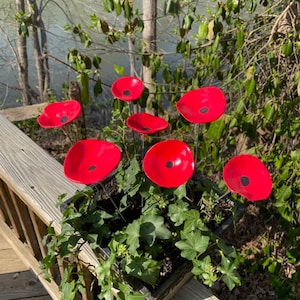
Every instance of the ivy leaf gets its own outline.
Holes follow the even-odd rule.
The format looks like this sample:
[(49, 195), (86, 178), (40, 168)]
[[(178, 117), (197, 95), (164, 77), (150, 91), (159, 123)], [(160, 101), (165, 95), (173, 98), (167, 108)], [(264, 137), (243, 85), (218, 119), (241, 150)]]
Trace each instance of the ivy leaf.
[(118, 293), (118, 299), (125, 300), (144, 300), (149, 295), (142, 294), (138, 292), (132, 291), (132, 289), (128, 284), (118, 283), (117, 287), (120, 291), (120, 293)]
[(219, 239), (217, 239), (216, 242), (218, 246), (222, 252), (222, 253), (226, 255), (227, 257), (236, 258), (237, 254), (235, 249), (234, 247), (230, 245), (226, 245), (224, 241)]
[(141, 257), (131, 257), (126, 264), (125, 268), (124, 266), (126, 272), (131, 275), (142, 280), (143, 281), (151, 285), (155, 284), (161, 268), (160, 262), (153, 260), (149, 258)]
[(140, 220), (136, 220), (129, 224), (124, 232), (127, 234), (127, 238), (126, 242), (129, 248), (128, 248), (132, 255), (136, 255), (137, 253), (137, 249), (138, 249), (140, 245), (139, 241), (140, 233)]
[(227, 257), (223, 256), (221, 261), (221, 265), (218, 268), (219, 271), (223, 274), (223, 278), (222, 278), (224, 282), (227, 286), (230, 291), (237, 285), (241, 285), (241, 283), (237, 272), (236, 271), (236, 267), (234, 263), (235, 262), (230, 261)]
[(181, 235), (181, 240), (175, 243), (175, 246), (179, 248), (181, 251), (181, 256), (190, 260), (194, 260), (196, 256), (205, 252), (208, 246), (210, 238), (207, 236), (202, 235), (200, 231), (196, 231), (198, 232), (193, 232), (186, 234), (185, 235), (183, 231)]
[(188, 210), (188, 203), (184, 201), (180, 200), (178, 201), (175, 202), (177, 203), (171, 204), (169, 206), (169, 210), (168, 215), (175, 226), (180, 226), (185, 220), (186, 219), (183, 213), (184, 212)]
[(200, 212), (194, 209), (189, 209), (191, 210), (188, 210), (183, 213), (186, 220), (184, 224), (184, 232), (187, 233), (191, 232), (197, 229), (203, 231), (207, 231), (207, 228), (204, 223), (200, 217)]
[(143, 239), (145, 239), (150, 246), (153, 246), (154, 242), (155, 242), (156, 238), (166, 239), (170, 238), (171, 234), (171, 233), (167, 228), (164, 223), (164, 218), (161, 216), (150, 214), (151, 215), (146, 215), (142, 216), (141, 220), (142, 224), (140, 226), (140, 235), (141, 235)]

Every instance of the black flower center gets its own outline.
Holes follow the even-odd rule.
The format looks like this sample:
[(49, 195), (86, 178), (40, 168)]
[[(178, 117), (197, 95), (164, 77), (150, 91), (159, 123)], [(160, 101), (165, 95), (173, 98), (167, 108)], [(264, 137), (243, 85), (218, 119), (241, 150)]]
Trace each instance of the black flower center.
[(63, 123), (67, 122), (68, 118), (68, 116), (63, 116), (60, 118), (60, 122)]
[(209, 108), (207, 107), (203, 107), (198, 111), (203, 114), (204, 114), (208, 112), (209, 110)]
[(124, 90), (123, 93), (123, 95), (128, 96), (132, 93), (131, 92), (130, 90)]
[(245, 176), (241, 176), (240, 179), (242, 185), (244, 186), (248, 186), (250, 184), (250, 180), (249, 177)]
[(92, 171), (96, 169), (97, 168), (96, 165), (91, 165), (90, 167), (89, 165), (88, 171)]
[(166, 164), (167, 169), (168, 168), (172, 168), (174, 165), (172, 161), (167, 161)]
[(145, 131), (149, 131), (151, 129), (148, 127), (142, 127), (141, 130)]

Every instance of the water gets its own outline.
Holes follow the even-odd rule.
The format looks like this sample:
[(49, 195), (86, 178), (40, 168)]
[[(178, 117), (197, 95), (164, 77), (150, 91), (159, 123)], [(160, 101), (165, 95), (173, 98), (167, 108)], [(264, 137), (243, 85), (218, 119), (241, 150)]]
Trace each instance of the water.
[[(63, 1), (56, 1), (61, 7), (60, 8), (53, 2), (50, 1), (44, 11), (43, 19), (47, 28), (48, 38), (48, 50), (50, 55), (49, 60), (51, 76), (51, 89), (56, 97), (59, 99), (63, 97), (62, 84), (76, 79), (75, 72), (58, 61), (67, 62), (67, 57), (68, 49), (77, 48), (83, 50), (81, 44), (74, 41), (70, 33), (64, 30), (65, 24), (85, 24), (90, 21), (88, 16), (94, 13), (107, 19), (99, 1), (93, 0), (82, 1), (76, 0), (74, 1), (68, 1), (66, 6)], [(16, 43), (17, 25), (14, 19), (15, 10), (14, 1), (0, 0), (0, 108), (20, 105), (21, 94), (18, 88), (18, 82), (16, 58), (12, 50)], [(102, 57), (101, 70), (102, 82), (106, 85), (110, 85), (118, 77), (113, 68), (114, 64), (125, 66), (125, 73), (128, 74), (129, 64), (127, 55), (119, 51), (122, 47), (126, 49), (126, 42), (121, 42), (114, 45), (106, 45), (102, 34), (96, 33), (97, 46), (87, 52), (90, 54), (96, 53)], [(176, 41), (170, 33), (174, 25), (169, 18), (159, 18), (158, 25), (158, 48), (170, 52), (175, 52)], [(32, 88), (36, 89), (36, 81), (34, 61), (32, 51), (31, 42), (29, 38), (28, 45), (30, 81)], [(111, 97), (108, 87), (98, 99), (101, 101)], [(205, 12), (208, 0), (199, 1), (199, 8)], [(113, 15), (109, 15), (109, 20), (116, 23), (120, 23), (121, 16), (115, 19)], [(162, 6), (165, 1), (159, 1), (159, 16), (162, 16)], [(142, 1), (134, 0), (141, 13), (142, 7)], [(170, 56), (169, 60), (175, 59), (175, 57)]]

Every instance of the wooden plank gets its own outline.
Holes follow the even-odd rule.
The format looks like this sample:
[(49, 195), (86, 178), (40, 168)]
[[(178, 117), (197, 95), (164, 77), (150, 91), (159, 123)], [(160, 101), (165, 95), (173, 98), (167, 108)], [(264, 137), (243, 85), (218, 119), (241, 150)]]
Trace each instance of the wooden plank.
[[(0, 274), (12, 273), (29, 270), (28, 269), (28, 267), (21, 261), (17, 255), (12, 249), (10, 246), (9, 248), (0, 250)], [(2, 299), (1, 296), (0, 299)]]
[(180, 300), (184, 299), (193, 300), (218, 300), (218, 298), (214, 296), (210, 290), (205, 287), (199, 282), (193, 279), (192, 279), (184, 285), (176, 294), (172, 299), (173, 300)]
[(16, 209), (10, 196), (10, 193), (6, 184), (0, 179), (0, 201), (4, 211), (7, 216), (9, 220), (6, 220), (6, 222), (12, 225), (12, 229), (14, 230), (14, 233), (19, 239), (24, 240), (24, 233), (23, 233), (21, 225), (18, 218), (14, 217), (17, 215), (16, 210)]
[[(16, 236), (11, 234), (11, 230), (4, 222), (0, 221), (0, 231), (3, 236), (10, 245), (17, 255), (29, 269), (31, 269), (49, 293), (53, 300), (60, 300), (61, 296), (57, 286), (53, 281), (49, 282), (45, 280), (42, 271), (41, 271), (39, 262), (35, 260), (27, 246), (24, 245)], [(4, 299), (1, 296), (0, 299)]]
[(0, 299), (10, 300), (17, 299), (15, 300), (28, 299), (44, 299), (51, 300), (51, 297), (47, 293), (43, 286), (35, 275), (29, 270), (21, 272), (4, 274), (0, 275)]
[(38, 116), (39, 116), (43, 109), (48, 103), (41, 103), (37, 104), (24, 106), (21, 106), (12, 108), (8, 108), (0, 110), (0, 114), (1, 114), (6, 117), (6, 118), (12, 122), (19, 121), (36, 118)]

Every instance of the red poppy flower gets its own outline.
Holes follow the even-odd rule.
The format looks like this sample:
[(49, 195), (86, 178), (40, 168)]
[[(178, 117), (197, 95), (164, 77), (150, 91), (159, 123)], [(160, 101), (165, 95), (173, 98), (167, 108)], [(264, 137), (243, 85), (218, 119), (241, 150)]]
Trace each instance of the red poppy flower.
[(223, 178), (228, 188), (232, 191), (241, 195), (247, 199), (251, 201), (256, 201), (263, 200), (269, 197), (272, 191), (272, 179), (267, 169), (263, 163), (256, 157), (252, 155), (245, 154), (241, 154), (230, 159), (225, 166), (223, 170)]
[(48, 104), (43, 110), (42, 114), (37, 118), (39, 125), (44, 128), (54, 128), (63, 126), (73, 121), (80, 115), (81, 111), (81, 106), (79, 102), (75, 100), (66, 100), (68, 101), (57, 102)]
[(94, 139), (85, 139), (87, 140), (82, 140), (74, 144), (67, 153), (64, 163), (64, 175), (70, 180), (77, 183), (86, 184), (94, 184), (100, 181), (110, 174), (120, 162), (121, 157), (121, 153), (118, 147), (113, 143), (106, 141)]
[(135, 77), (131, 76), (126, 76), (119, 79), (118, 79), (113, 83), (111, 87), (111, 91), (114, 97), (120, 100), (127, 101), (127, 102), (137, 100), (141, 95), (143, 91), (144, 86), (141, 80)]
[(167, 140), (165, 141), (159, 142), (152, 146), (147, 152), (144, 158), (143, 163), (143, 168), (146, 175), (149, 179), (158, 185), (163, 187), (170, 188), (178, 187), (188, 181), (192, 175), (194, 170), (194, 160), (193, 155), (191, 150), (184, 142), (177, 140)]
[(212, 86), (209, 86), (193, 90), (192, 90), (184, 94), (181, 98), (176, 104), (177, 109), (184, 118), (188, 121), (192, 123), (206, 123), (211, 122), (216, 120), (224, 113), (226, 106), (226, 99), (224, 94), (221, 89)]
[(169, 125), (167, 121), (160, 117), (147, 113), (135, 113), (128, 117), (126, 122), (127, 126), (133, 130), (142, 134), (152, 134), (159, 131), (165, 130)]

